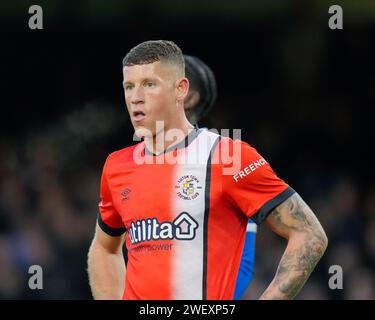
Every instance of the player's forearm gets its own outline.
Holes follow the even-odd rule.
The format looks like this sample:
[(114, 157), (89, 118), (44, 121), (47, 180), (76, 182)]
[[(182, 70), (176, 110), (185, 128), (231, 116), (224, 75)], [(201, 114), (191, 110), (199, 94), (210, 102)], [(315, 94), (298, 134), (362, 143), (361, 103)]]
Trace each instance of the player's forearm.
[(290, 238), (288, 242), (288, 245), (281, 259), (275, 277), (269, 286), (259, 299), (268, 299), (280, 300), (293, 299), (298, 293), (304, 285), (313, 270), (325, 251), (327, 246), (327, 240), (324, 232), (322, 233), (305, 233), (297, 234)]
[(99, 246), (92, 245), (88, 255), (88, 270), (90, 286), (94, 299), (99, 300), (110, 300), (121, 299), (122, 297), (125, 286), (125, 271), (126, 273), (124, 258), (122, 252), (116, 253), (109, 253)]

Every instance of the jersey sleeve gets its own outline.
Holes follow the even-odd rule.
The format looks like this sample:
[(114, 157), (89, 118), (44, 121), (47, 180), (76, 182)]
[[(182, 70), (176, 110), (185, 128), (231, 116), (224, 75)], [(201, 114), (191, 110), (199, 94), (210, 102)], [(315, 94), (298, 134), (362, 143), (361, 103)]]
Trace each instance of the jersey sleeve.
[(295, 192), (288, 184), (278, 177), (269, 164), (256, 150), (248, 144), (239, 140), (236, 140), (232, 142), (241, 144), (239, 148), (240, 154), (236, 160), (240, 162), (240, 170), (230, 175), (225, 175), (223, 181), (223, 189), (226, 196), (232, 204), (244, 213), (256, 223), (259, 224), (263, 222), (267, 216), (272, 210), (291, 196)]
[(106, 233), (111, 236), (119, 236), (123, 234), (126, 230), (126, 229), (120, 215), (116, 210), (113, 203), (109, 184), (107, 175), (108, 159), (107, 160), (102, 171), (100, 190), (100, 199), (99, 206), (98, 223), (101, 229)]

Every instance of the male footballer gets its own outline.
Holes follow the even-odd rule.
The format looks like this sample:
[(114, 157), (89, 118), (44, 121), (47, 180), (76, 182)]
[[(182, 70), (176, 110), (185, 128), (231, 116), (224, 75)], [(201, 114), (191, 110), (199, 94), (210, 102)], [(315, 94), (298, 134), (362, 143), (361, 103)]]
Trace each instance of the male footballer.
[[(102, 174), (98, 220), (95, 235), (88, 254), (88, 270), (91, 288), (94, 299), (233, 299), (248, 219), (251, 218), (259, 224), (265, 221), (273, 231), (287, 239), (287, 245), (274, 278), (259, 299), (292, 299), (301, 289), (326, 249), (328, 241), (323, 229), (312, 211), (299, 195), (283, 180), (278, 177), (269, 164), (253, 147), (239, 140), (234, 140), (194, 126), (189, 123), (184, 112), (184, 100), (189, 90), (189, 83), (185, 75), (185, 68), (183, 55), (179, 47), (170, 41), (160, 40), (144, 42), (131, 49), (123, 59), (123, 82), (126, 105), (137, 137), (143, 140), (139, 143), (108, 155)], [(128, 260), (126, 271), (122, 251), (125, 231)]]

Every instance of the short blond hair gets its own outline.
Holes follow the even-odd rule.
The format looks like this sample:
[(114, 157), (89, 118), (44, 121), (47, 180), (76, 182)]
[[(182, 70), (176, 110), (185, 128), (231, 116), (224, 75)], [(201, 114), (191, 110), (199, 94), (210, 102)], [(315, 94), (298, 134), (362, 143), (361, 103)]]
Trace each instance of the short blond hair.
[(173, 65), (177, 67), (183, 76), (185, 75), (185, 64), (183, 54), (181, 50), (174, 42), (166, 40), (152, 40), (143, 42), (132, 48), (126, 55), (123, 60), (123, 67), (130, 66), (138, 65), (147, 64), (159, 61), (168, 63)]

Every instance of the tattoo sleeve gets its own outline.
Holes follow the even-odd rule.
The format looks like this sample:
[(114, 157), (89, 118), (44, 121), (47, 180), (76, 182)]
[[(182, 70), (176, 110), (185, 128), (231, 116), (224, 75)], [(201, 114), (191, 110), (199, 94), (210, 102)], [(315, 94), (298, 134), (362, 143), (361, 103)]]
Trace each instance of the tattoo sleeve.
[(295, 297), (301, 289), (325, 251), (328, 241), (324, 231), (315, 215), (299, 195), (296, 193), (289, 198), (273, 210), (269, 215), (266, 220), (273, 231), (289, 240), (288, 244), (279, 264), (275, 277), (260, 299), (291, 299)]

